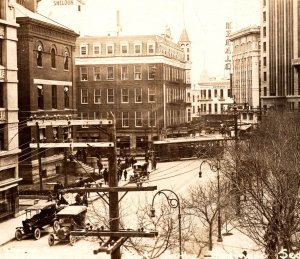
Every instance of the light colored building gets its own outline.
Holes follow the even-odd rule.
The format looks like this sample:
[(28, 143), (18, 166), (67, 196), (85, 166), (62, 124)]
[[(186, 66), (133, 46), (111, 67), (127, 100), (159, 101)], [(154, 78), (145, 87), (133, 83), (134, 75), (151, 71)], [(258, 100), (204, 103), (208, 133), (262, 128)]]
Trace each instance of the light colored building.
[(261, 100), (263, 108), (268, 108), (281, 109), (286, 108), (292, 110), (296, 109), (300, 110), (300, 40), (300, 28), (299, 24), (300, 18), (300, 2), (297, 0), (261, 0), (261, 85), (262, 89)]
[(243, 105), (251, 109), (258, 109), (260, 106), (260, 82), (259, 78), (260, 72), (259, 68), (260, 60), (260, 26), (251, 26), (230, 34), (230, 37), (233, 47), (232, 60), (233, 58), (232, 75), (232, 94), (233, 98), (237, 104)]
[[(171, 36), (169, 28), (162, 36), (152, 35), (146, 35), (90, 37), (80, 37), (77, 41), (75, 62), (77, 70), (77, 78), (76, 78), (78, 102), (77, 106), (79, 115), (83, 118), (106, 118), (112, 110), (117, 120), (117, 146), (122, 149), (133, 149), (146, 147), (149, 141), (159, 138), (160, 131), (170, 126), (175, 126), (186, 122), (186, 89), (190, 83), (191, 62), (190, 61), (190, 44), (186, 30), (183, 31), (178, 43), (173, 42)], [(96, 128), (78, 130), (78, 138), (87, 139), (101, 139), (101, 133)]]
[[(15, 7), (15, 0), (1, 0), (0, 3), (0, 85), (0, 220), (9, 217), (13, 217), (18, 211), (18, 184), (22, 179), (19, 178), (18, 163), (18, 155), (20, 152), (18, 140), (18, 130), (19, 126), (18, 115), (18, 103), (17, 52), (17, 31), (18, 25), (16, 22), (14, 5)], [(26, 121), (20, 121), (20, 127), (26, 126)]]

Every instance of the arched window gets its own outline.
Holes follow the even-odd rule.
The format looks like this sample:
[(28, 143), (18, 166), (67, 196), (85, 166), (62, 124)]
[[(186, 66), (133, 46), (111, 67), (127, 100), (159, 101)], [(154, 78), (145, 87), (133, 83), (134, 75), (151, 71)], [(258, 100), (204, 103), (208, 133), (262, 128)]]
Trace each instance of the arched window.
[(69, 53), (70, 52), (66, 51), (64, 53), (64, 70), (69, 70)]
[(64, 88), (64, 102), (65, 108), (69, 108), (70, 107), (69, 98), (69, 88), (70, 87), (66, 86)]
[(37, 48), (37, 66), (41, 67), (43, 66), (43, 62), (42, 57), (43, 47), (41, 43), (38, 43)]
[(52, 68), (56, 68), (56, 53), (55, 48), (52, 48), (51, 51), (51, 66)]

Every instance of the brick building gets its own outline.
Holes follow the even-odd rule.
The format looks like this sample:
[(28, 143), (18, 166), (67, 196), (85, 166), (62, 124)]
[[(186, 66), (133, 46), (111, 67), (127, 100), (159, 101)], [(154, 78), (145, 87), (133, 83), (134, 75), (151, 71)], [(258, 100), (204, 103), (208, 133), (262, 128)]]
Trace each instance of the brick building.
[[(178, 43), (174, 43), (171, 39), (169, 30), (163, 36), (149, 35), (92, 37), (79, 37), (76, 43), (76, 55), (75, 62), (77, 70), (76, 79), (77, 88), (78, 114), (85, 119), (101, 118), (106, 119), (111, 111), (115, 114), (117, 121), (117, 146), (122, 149), (131, 150), (147, 148), (150, 141), (159, 137), (161, 130), (169, 126), (174, 126), (186, 122), (186, 89), (190, 83), (190, 43), (186, 30), (184, 30)], [(83, 128), (77, 132), (77, 137), (83, 139), (101, 139), (101, 132), (95, 128)]]
[[(77, 34), (73, 31), (37, 13), (36, 12), (37, 1), (23, 1), (16, 5), (16, 12), (17, 22), (20, 26), (17, 31), (18, 41), (18, 63), (19, 95), (19, 114), (20, 120), (25, 121), (32, 116), (53, 118), (57, 116), (75, 115), (76, 111), (76, 93), (73, 78), (74, 71), (73, 58)], [(36, 182), (39, 178), (39, 170), (36, 150), (30, 150), (29, 144), (33, 139), (37, 140), (37, 128), (24, 126), (20, 131), (20, 145), (22, 152), (20, 162), (20, 174), (24, 181), (31, 182)], [(48, 177), (60, 170), (62, 164), (63, 154), (62, 150), (58, 149), (43, 149), (40, 151), (42, 158), (42, 177)], [(52, 140), (57, 139), (62, 141), (68, 137), (70, 133), (67, 127), (48, 127), (44, 128), (39, 128), (39, 136), (42, 141)]]

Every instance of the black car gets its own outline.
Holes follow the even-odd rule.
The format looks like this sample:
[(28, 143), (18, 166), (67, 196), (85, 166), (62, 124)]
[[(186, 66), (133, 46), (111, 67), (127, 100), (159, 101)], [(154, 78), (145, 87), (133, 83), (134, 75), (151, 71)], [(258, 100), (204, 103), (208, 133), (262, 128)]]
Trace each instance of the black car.
[(56, 216), (57, 210), (57, 204), (54, 202), (48, 202), (41, 204), (36, 204), (27, 208), (26, 210), (26, 219), (22, 221), (22, 227), (16, 227), (15, 238), (20, 241), (24, 235), (33, 235), (37, 241), (41, 236), (41, 232), (45, 226), (50, 225), (53, 227), (54, 231), (57, 231), (59, 228), (59, 223)]

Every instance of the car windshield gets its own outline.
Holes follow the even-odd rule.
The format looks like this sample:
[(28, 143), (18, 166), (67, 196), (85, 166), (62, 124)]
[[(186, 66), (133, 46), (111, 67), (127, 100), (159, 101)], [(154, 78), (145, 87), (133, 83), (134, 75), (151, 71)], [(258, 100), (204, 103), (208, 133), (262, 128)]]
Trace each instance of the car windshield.
[(33, 218), (33, 217), (41, 212), (41, 210), (37, 209), (38, 210), (35, 209), (33, 210), (26, 210), (26, 219), (30, 219)]

